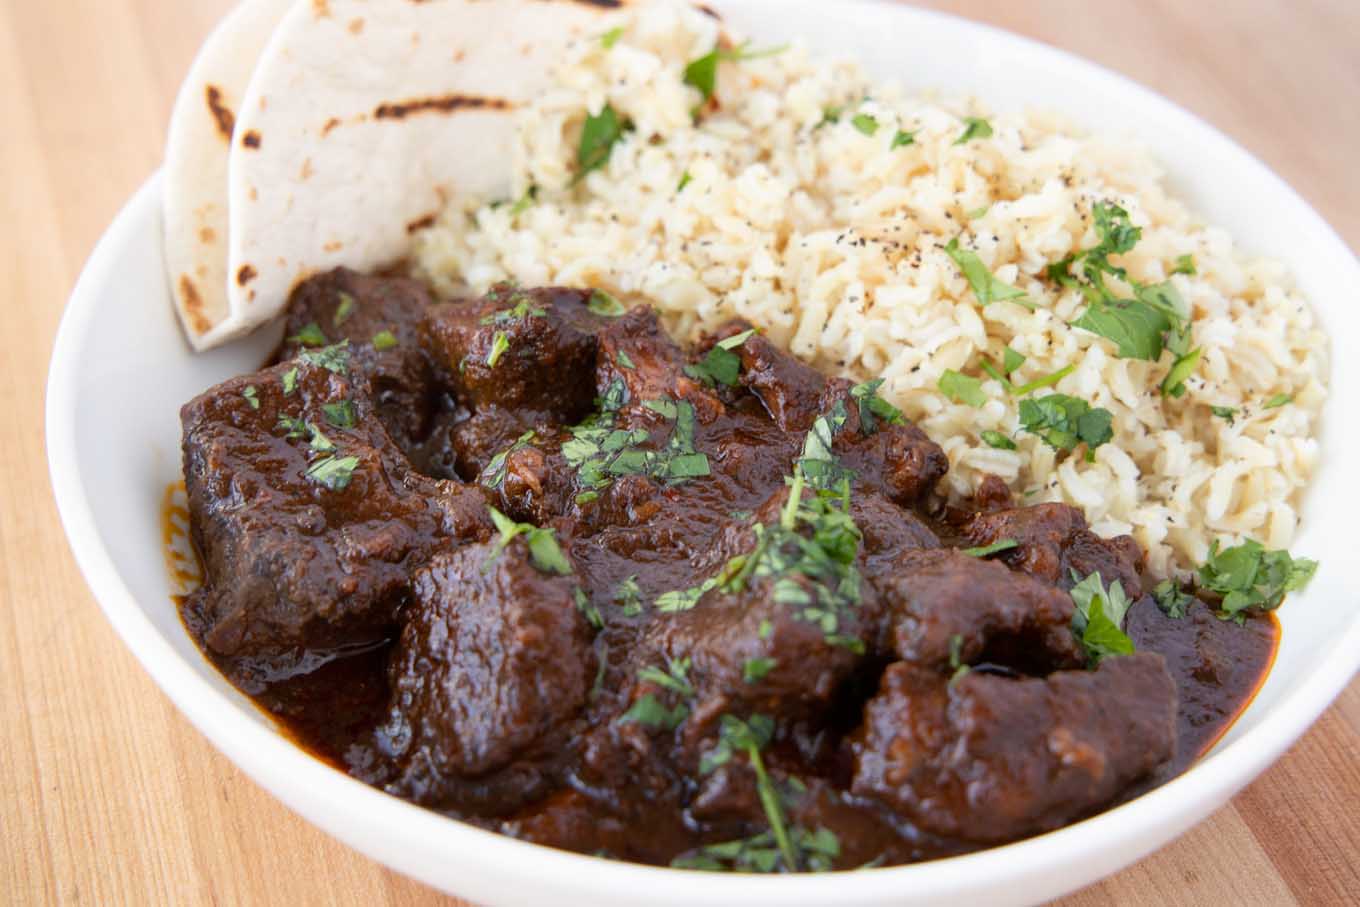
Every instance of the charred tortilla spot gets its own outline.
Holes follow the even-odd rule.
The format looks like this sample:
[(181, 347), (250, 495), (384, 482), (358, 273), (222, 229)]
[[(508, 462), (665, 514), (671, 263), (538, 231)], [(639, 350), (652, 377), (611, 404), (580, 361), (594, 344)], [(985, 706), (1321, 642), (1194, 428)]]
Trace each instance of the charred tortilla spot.
[(259, 132), (255, 130), (249, 130), (244, 135), (242, 141), (242, 145), (247, 148), (254, 149), (259, 149), (261, 145), (261, 136)]
[(419, 231), (427, 228), (433, 226), (436, 221), (436, 213), (430, 213), (407, 224), (407, 230), (408, 234), (413, 234)]
[(248, 264), (242, 266), (237, 273), (237, 283), (241, 286), (245, 286), (256, 277), (258, 273), (253, 266)]
[(347, 27), (350, 33), (356, 35), (360, 34), (363, 30), (365, 25), (364, 19), (360, 18), (355, 18), (354, 20), (350, 21)]
[(510, 109), (513, 105), (507, 99), (470, 95), (457, 94), (445, 96), (386, 103), (379, 106), (374, 112), (374, 119), (391, 119), (400, 120), (412, 115), (429, 112), (438, 113), (451, 113), (465, 109), (481, 109), (504, 110)]
[(212, 325), (203, 312), (204, 303), (195, 285), (188, 275), (181, 275), (179, 283), (180, 296), (183, 312), (193, 332), (200, 335), (211, 329)]
[(333, 130), (341, 124), (340, 119), (333, 117), (327, 120), (323, 126), (321, 133), (323, 137), (329, 134)]
[(312, 7), (313, 13), (316, 18), (328, 18), (330, 15), (328, 0), (312, 0)]
[(718, 12), (711, 7), (705, 4), (698, 4), (697, 8), (702, 12), (717, 21), (721, 21), (722, 17)]
[(199, 234), (199, 238), (202, 243), (212, 243), (216, 237), (215, 231), (210, 228), (205, 227), (200, 229)]
[(206, 88), (206, 101), (210, 114), (215, 121), (219, 132), (226, 141), (230, 142), (234, 129), (234, 115), (230, 108), (225, 105), (223, 92), (216, 86), (209, 84)]

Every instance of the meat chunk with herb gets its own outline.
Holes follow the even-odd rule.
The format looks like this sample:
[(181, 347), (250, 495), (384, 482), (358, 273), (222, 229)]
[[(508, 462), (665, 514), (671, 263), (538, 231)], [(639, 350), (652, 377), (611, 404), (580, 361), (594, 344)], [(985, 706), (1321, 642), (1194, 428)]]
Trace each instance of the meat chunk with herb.
[(1055, 669), (1079, 667), (1085, 663), (1084, 653), (1071, 628), (1074, 605), (1071, 596), (1057, 588), (1007, 568), (1002, 564), (969, 556), (952, 549), (904, 551), (890, 567), (872, 575), (883, 617), (880, 645), (903, 660), (940, 670), (957, 661), (966, 664), (984, 661), (1029, 674), (1044, 675)]
[(194, 542), (204, 561), (206, 582), (186, 608), (205, 645), (217, 655), (286, 658), (302, 647), (322, 649), (381, 641), (394, 631), (396, 610), (407, 598), (410, 574), (427, 559), (433, 548), (451, 539), (484, 537), (489, 533), (483, 490), (425, 478), (413, 472), (374, 414), (362, 377), (349, 375), (344, 347), (328, 347), (253, 375), (224, 382), (182, 408), (184, 469)]
[(982, 843), (1006, 841), (1054, 829), (1109, 805), (1128, 786), (1150, 774), (1174, 755), (1176, 691), (1160, 655), (1139, 654), (1103, 660), (1097, 670), (1060, 672), (1043, 679), (1015, 679), (973, 671), (952, 681), (931, 669), (900, 663), (887, 668), (878, 694), (865, 707), (865, 724), (852, 741), (855, 794), (882, 802), (927, 832)]
[(618, 409), (656, 400), (684, 400), (692, 405), (701, 424), (709, 424), (724, 411), (723, 403), (707, 388), (702, 380), (687, 372), (687, 363), (684, 353), (662, 328), (655, 314), (650, 308), (638, 307), (617, 318), (608, 321), (598, 335), (599, 343), (596, 378), (596, 392), (606, 405)]
[(596, 333), (603, 320), (588, 309), (591, 291), (556, 288), (525, 290), (501, 285), (479, 300), (439, 304), (430, 309), (422, 326), (423, 342), (461, 401), (479, 413), (492, 405), (502, 410), (529, 409), (558, 424), (574, 424), (592, 410), (595, 392)]
[[(388, 674), (392, 695), (388, 717), (378, 730), (378, 747), (397, 769), (386, 785), (393, 792), (429, 805), (459, 806), (481, 812), (507, 813), (544, 790), (539, 780), (567, 745), (566, 727), (583, 707), (596, 668), (590, 624), (578, 605), (578, 585), (568, 560), (548, 530), (535, 530), (506, 544), (503, 540), (439, 553), (415, 577), (412, 603)], [(509, 772), (517, 781), (503, 786), (483, 779), (493, 772)]]
[(419, 344), (419, 326), (432, 301), (424, 285), (410, 278), (361, 275), (344, 267), (310, 278), (295, 289), (288, 303), (285, 339), (278, 358), (294, 359), (302, 351), (347, 341), (350, 366), (367, 379), (373, 405), (392, 439), (409, 455), (429, 434), (440, 409), (439, 391), (430, 362)]
[(1023, 508), (977, 513), (964, 527), (964, 534), (969, 544), (976, 546), (993, 545), (1010, 539), (1018, 545), (1001, 555), (1011, 566), (1051, 583), (1067, 587), (1093, 573), (1098, 573), (1106, 586), (1119, 581), (1124, 592), (1132, 601), (1143, 595), (1140, 575), (1144, 561), (1141, 549), (1132, 537), (1122, 536), (1106, 540), (1090, 532), (1081, 510), (1066, 504), (1046, 503)]
[[(776, 346), (759, 334), (747, 338), (735, 351), (740, 358), (741, 382), (759, 398), (772, 420), (784, 431), (794, 433), (808, 432), (824, 409), (824, 397), (829, 386), (849, 385), (827, 377)], [(746, 327), (745, 322), (736, 322), (718, 333), (723, 334)]]

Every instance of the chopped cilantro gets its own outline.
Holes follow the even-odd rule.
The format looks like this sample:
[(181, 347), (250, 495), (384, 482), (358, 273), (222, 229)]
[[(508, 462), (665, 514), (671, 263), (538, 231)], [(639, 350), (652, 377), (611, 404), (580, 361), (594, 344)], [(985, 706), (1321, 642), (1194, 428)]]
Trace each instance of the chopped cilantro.
[(854, 473), (841, 465), (835, 456), (833, 449), (835, 435), (843, 428), (848, 420), (848, 412), (845, 401), (841, 399), (836, 401), (829, 412), (817, 418), (806, 437), (801, 456), (797, 463), (797, 475), (805, 479), (813, 488), (827, 490), (853, 478)]
[(356, 306), (356, 301), (352, 295), (346, 292), (342, 291), (338, 293), (339, 303), (333, 315), (332, 322), (333, 326), (339, 328), (353, 313)]
[(861, 433), (867, 436), (877, 433), (879, 420), (889, 425), (905, 425), (905, 418), (900, 410), (878, 395), (878, 391), (884, 383), (884, 379), (878, 379), (854, 386), (850, 392), (852, 399), (857, 400)]
[(744, 751), (757, 779), (757, 792), (769, 824), (769, 828), (786, 868), (795, 872), (799, 867), (798, 854), (789, 833), (782, 803), (765, 767), (760, 752), (773, 739), (774, 721), (767, 716), (755, 714), (746, 721), (726, 713), (720, 720), (719, 743), (701, 758), (700, 772), (705, 775), (729, 761), (735, 751)]
[(898, 130), (895, 134), (888, 150), (893, 150), (914, 144), (915, 140), (915, 133), (913, 132)]
[(825, 126), (838, 123), (843, 112), (844, 108), (841, 106), (829, 106), (823, 110), (823, 118), (814, 126), (814, 131), (818, 130)]
[(390, 330), (385, 329), (375, 333), (371, 339), (371, 344), (376, 351), (383, 351), (394, 347), (398, 345), (398, 340)]
[(1294, 398), (1292, 394), (1287, 394), (1281, 393), (1273, 396), (1263, 404), (1263, 409), (1272, 409), (1281, 407), (1292, 402)]
[(537, 433), (531, 429), (523, 434), (508, 448), (497, 453), (482, 471), (480, 483), (484, 486), (494, 490), (502, 487), (507, 475), (508, 458), (513, 453), (526, 447), (530, 446)]
[(545, 316), (548, 312), (544, 307), (531, 306), (531, 300), (525, 296), (511, 296), (516, 301), (515, 305), (509, 308), (496, 310), (480, 319), (479, 324), (483, 326), (497, 325), (504, 326), (528, 318), (536, 318)]
[(719, 62), (739, 62), (778, 54), (786, 51), (787, 45), (760, 51), (747, 50), (748, 45), (744, 44), (736, 49), (724, 49), (719, 47), (707, 54), (690, 62), (686, 67), (683, 74), (683, 82), (697, 89), (705, 102), (712, 98), (716, 90), (717, 75)]
[(1174, 266), (1171, 270), (1170, 274), (1181, 274), (1191, 276), (1197, 275), (1197, 267), (1193, 255), (1188, 253), (1178, 257), (1175, 262)]
[(679, 704), (672, 708), (667, 708), (653, 693), (648, 693), (638, 699), (619, 720), (619, 723), (635, 722), (648, 727), (672, 730), (680, 725), (689, 714), (689, 707), (685, 704)]
[(683, 191), (692, 181), (692, 177), (689, 171), (685, 170), (682, 174), (677, 186), (676, 192), (678, 193)]
[(577, 609), (596, 630), (602, 629), (604, 625), (603, 619), (599, 611), (583, 588), (579, 586), (574, 591), (574, 601)]
[(354, 403), (349, 400), (342, 400), (337, 402), (323, 404), (322, 409), (327, 422), (333, 426), (340, 428), (353, 428), (357, 423), (357, 415)]
[(315, 461), (306, 471), (307, 477), (333, 491), (343, 490), (350, 484), (353, 473), (359, 464), (359, 458), (352, 456), (339, 457), (327, 456)]
[(962, 374), (951, 369), (946, 369), (939, 379), (938, 386), (940, 391), (947, 397), (956, 403), (964, 404), (976, 408), (984, 405), (987, 399), (980, 379)]
[(495, 331), (491, 348), (487, 355), (485, 362), (489, 368), (495, 368), (505, 352), (507, 352), (510, 346), (508, 335), (503, 331)]
[(536, 203), (539, 192), (539, 187), (535, 184), (531, 184), (526, 190), (519, 200), (510, 208), (509, 215), (512, 219), (517, 217), (526, 211)]
[(1008, 436), (1000, 432), (993, 430), (984, 430), (981, 434), (981, 439), (992, 448), (1008, 450), (1016, 450), (1018, 445)]
[(626, 308), (621, 302), (610, 294), (600, 289), (593, 289), (587, 304), (588, 310), (597, 315), (605, 317), (617, 317), (625, 314)]
[(1004, 538), (986, 546), (963, 549), (959, 552), (965, 555), (977, 558), (984, 558), (993, 554), (1011, 550), (1019, 547), (1019, 542), (1013, 538)]
[(671, 691), (685, 698), (692, 698), (696, 695), (694, 689), (688, 679), (688, 673), (691, 663), (691, 658), (686, 657), (675, 660), (669, 660), (665, 671), (655, 667), (644, 667), (639, 673), (639, 679)]
[(290, 395), (295, 391), (298, 377), (298, 368), (294, 367), (282, 373), (281, 380), (284, 396)]
[(962, 117), (966, 127), (953, 144), (958, 145), (964, 144), (973, 139), (990, 138), (993, 134), (993, 129), (991, 125), (986, 119), (974, 117)]
[(1131, 604), (1118, 580), (1107, 588), (1103, 586), (1099, 573), (1092, 573), (1080, 581), (1069, 592), (1076, 606), (1071, 627), (1085, 649), (1092, 668), (1104, 657), (1132, 654), (1134, 650), (1134, 644), (1121, 628)]
[(1041, 377), (1024, 385), (1008, 388), (1015, 397), (1023, 397), (1037, 390), (1054, 385), (1075, 371), (1076, 365), (1070, 365), (1049, 375)]
[(248, 385), (243, 390), (241, 395), (248, 403), (253, 410), (257, 410), (261, 407), (257, 389), (255, 385)]
[(976, 220), (985, 216), (990, 209), (990, 205), (985, 205), (965, 212), (965, 216), (972, 220)]
[(548, 574), (569, 575), (574, 572), (572, 566), (556, 539), (554, 529), (515, 522), (493, 506), (488, 508), (492, 521), (500, 535), (483, 568), (485, 572), (508, 544), (521, 535), (525, 536), (532, 565), (541, 572)]
[(996, 278), (980, 259), (975, 252), (960, 247), (957, 236), (945, 246), (945, 251), (956, 264), (972, 288), (979, 303), (985, 307), (995, 301), (1010, 301), (1033, 309), (1033, 304), (1026, 299), (1023, 291)]
[(752, 329), (724, 339), (715, 344), (703, 360), (697, 364), (686, 366), (684, 370), (686, 374), (711, 386), (721, 384), (731, 387), (738, 385), (740, 370), (740, 356), (734, 352), (756, 332)]
[(304, 326), (298, 333), (286, 339), (291, 343), (297, 343), (305, 347), (323, 347), (328, 344), (328, 340), (317, 323), (313, 321)]
[(348, 371), (349, 355), (349, 340), (343, 340), (338, 343), (318, 349), (304, 349), (300, 354), (299, 358), (306, 363), (323, 368), (340, 375), (346, 375)]
[(1153, 591), (1154, 599), (1161, 610), (1170, 618), (1179, 619), (1184, 617), (1190, 604), (1195, 600), (1194, 596), (1185, 593), (1178, 584), (1170, 580), (1165, 580), (1157, 585)]
[(758, 683), (778, 664), (776, 659), (765, 657), (759, 657), (746, 660), (743, 666), (743, 681), (749, 684)]
[(625, 350), (620, 350), (616, 356), (616, 360), (620, 368), (630, 370), (635, 370), (636, 366), (634, 362)]
[(1198, 569), (1201, 588), (1222, 597), (1220, 609), (1225, 616), (1240, 617), (1247, 609), (1273, 610), (1279, 607), (1287, 592), (1303, 589), (1312, 580), (1318, 565), (1316, 561), (1302, 558), (1295, 559), (1286, 551), (1268, 551), (1258, 542), (1249, 540), (1240, 545), (1220, 551), (1217, 540), (1212, 544), (1208, 560)]
[(1235, 425), (1235, 419), (1239, 411), (1238, 407), (1220, 406), (1211, 406), (1210, 408), (1213, 415), (1219, 418), (1226, 420), (1230, 426)]
[(574, 182), (578, 182), (590, 172), (604, 166), (610, 158), (613, 148), (631, 126), (628, 122), (620, 118), (611, 105), (606, 104), (598, 114), (587, 114), (582, 131), (577, 153), (577, 163), (578, 169)]
[(625, 31), (625, 26), (618, 26), (603, 33), (600, 37), (601, 45), (607, 50), (612, 49), (623, 35)]
[(1072, 451), (1081, 443), (1087, 444), (1086, 460), (1094, 461), (1094, 450), (1113, 439), (1112, 412), (1102, 408), (1094, 408), (1081, 399), (1055, 393), (1040, 398), (1022, 400), (1019, 409), (1020, 425), (1024, 430), (1038, 435), (1051, 447), (1059, 451)]
[(858, 113), (850, 120), (855, 129), (864, 135), (870, 137), (874, 136), (877, 132), (879, 128), (879, 122), (872, 116), (865, 113)]
[(951, 687), (970, 672), (971, 667), (963, 661), (962, 654), (964, 639), (961, 634), (954, 634), (949, 640), (949, 666), (952, 672), (948, 685)]
[(621, 607), (624, 616), (631, 617), (636, 616), (642, 612), (641, 597), (641, 591), (637, 581), (637, 575), (631, 575), (619, 583), (613, 594), (613, 602)]
[(1161, 393), (1165, 396), (1176, 398), (1184, 395), (1186, 391), (1185, 382), (1198, 366), (1203, 352), (1203, 348), (1196, 348), (1188, 353), (1177, 357), (1161, 386)]

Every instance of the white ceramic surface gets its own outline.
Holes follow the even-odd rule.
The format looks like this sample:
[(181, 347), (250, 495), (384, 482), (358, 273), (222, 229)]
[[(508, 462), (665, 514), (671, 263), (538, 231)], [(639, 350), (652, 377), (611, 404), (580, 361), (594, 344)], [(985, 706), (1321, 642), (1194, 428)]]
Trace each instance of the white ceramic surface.
[(1226, 226), (1250, 251), (1277, 256), (1290, 267), (1333, 338), (1333, 396), (1326, 413), (1323, 463), (1293, 552), (1322, 560), (1314, 585), (1282, 609), (1283, 643), (1274, 671), (1252, 707), (1211, 755), (1183, 776), (1142, 798), (1072, 827), (1006, 847), (915, 866), (820, 876), (768, 877), (689, 873), (598, 860), (521, 843), (442, 818), (360, 784), (298, 750), (210, 667), (185, 634), (174, 612), (160, 546), (159, 510), (165, 485), (179, 477), (179, 405), (213, 383), (257, 366), (275, 338), (258, 336), (209, 354), (194, 355), (181, 337), (163, 275), (158, 177), (132, 199), (99, 243), (69, 303), (54, 351), (47, 400), (48, 459), (61, 516), (81, 569), (116, 630), (169, 697), (218, 748), (291, 808), (357, 849), (433, 886), (488, 904), (620, 905), (1015, 904), (1038, 901), (1077, 888), (1144, 856), (1213, 812), (1287, 748), (1338, 694), (1360, 664), (1360, 578), (1353, 569), (1351, 508), (1360, 503), (1360, 473), (1344, 467), (1345, 452), (1360, 449), (1360, 422), (1342, 417), (1360, 391), (1360, 263), (1321, 219), (1269, 170), (1210, 127), (1163, 99), (1092, 64), (1002, 32), (897, 5), (817, 0), (724, 0), (713, 5), (762, 44), (801, 37), (822, 53), (859, 56), (873, 72), (913, 87), (975, 93), (997, 109), (1036, 105), (1061, 110), (1089, 128), (1136, 136), (1163, 160), (1173, 185), (1207, 221)]

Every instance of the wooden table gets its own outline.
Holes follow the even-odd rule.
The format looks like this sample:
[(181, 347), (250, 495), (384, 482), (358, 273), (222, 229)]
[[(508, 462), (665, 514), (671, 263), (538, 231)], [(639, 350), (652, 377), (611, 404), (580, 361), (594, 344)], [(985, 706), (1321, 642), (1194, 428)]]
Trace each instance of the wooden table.
[[(129, 194), (158, 166), (171, 99), (197, 45), (232, 0), (0, 0), (0, 414), (0, 787), (0, 902), (11, 904), (438, 904), (456, 904), (354, 853), (292, 815), (235, 769), (183, 720), (114, 636), (76, 569), (60, 529), (47, 478), (42, 419), (47, 360), (65, 300), (93, 243)], [(1354, 247), (1360, 247), (1360, 180), (1353, 169), (1360, 140), (1360, 4), (1354, 0), (1238, 0), (1232, 3), (1091, 0), (936, 0), (927, 4), (993, 23), (1090, 56), (1169, 95), (1235, 136), (1297, 187)], [(1069, 899), (1069, 904), (1341, 904), (1360, 899), (1360, 703), (1357, 682), (1285, 758), (1211, 820), (1144, 862)]]

